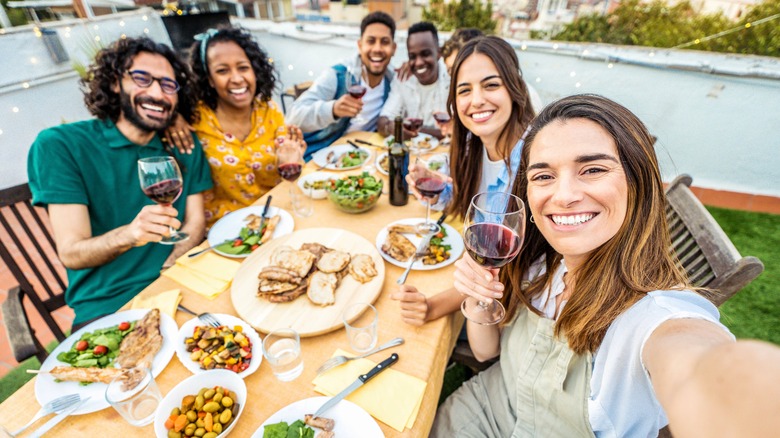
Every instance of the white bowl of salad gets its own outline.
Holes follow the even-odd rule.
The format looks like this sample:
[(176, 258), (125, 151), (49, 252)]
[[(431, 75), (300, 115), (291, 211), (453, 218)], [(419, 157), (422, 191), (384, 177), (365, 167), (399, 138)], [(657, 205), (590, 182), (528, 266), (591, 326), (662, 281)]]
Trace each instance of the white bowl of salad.
[(308, 196), (312, 197), (314, 199), (325, 199), (327, 195), (326, 187), (332, 179), (337, 179), (336, 174), (325, 172), (314, 172), (309, 174), (305, 175), (298, 179), (297, 183), (302, 192)]
[(366, 172), (360, 174), (347, 176), (340, 179), (332, 180), (326, 189), (328, 194), (328, 198), (336, 207), (345, 212), (350, 213), (361, 213), (369, 210), (375, 206), (382, 192), (383, 181), (374, 177)]

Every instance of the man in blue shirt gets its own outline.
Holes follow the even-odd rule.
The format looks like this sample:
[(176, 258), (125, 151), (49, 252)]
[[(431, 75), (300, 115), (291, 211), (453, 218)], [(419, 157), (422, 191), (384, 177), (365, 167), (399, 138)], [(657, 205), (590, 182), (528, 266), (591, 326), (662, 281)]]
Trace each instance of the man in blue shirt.
[[(75, 310), (74, 328), (117, 310), (158, 277), (161, 268), (173, 264), (176, 258), (202, 241), (205, 223), (202, 192), (212, 187), (208, 165), (198, 141), (192, 154), (181, 154), (164, 146), (157, 132), (167, 127), (176, 111), (190, 120), (195, 101), (192, 91), (194, 79), (186, 66), (170, 48), (146, 38), (120, 40), (100, 52), (82, 83), (87, 107), (96, 119), (57, 126), (42, 131), (32, 145), (28, 159), (29, 182), (35, 205), (47, 206), (60, 260), (67, 269), (69, 285), (65, 293), (66, 303)], [(170, 205), (156, 205), (144, 195), (140, 186), (137, 162), (141, 157), (174, 156), (183, 174), (182, 194)], [(172, 245), (156, 244), (169, 234), (169, 227), (179, 228), (191, 236), (188, 240)]]

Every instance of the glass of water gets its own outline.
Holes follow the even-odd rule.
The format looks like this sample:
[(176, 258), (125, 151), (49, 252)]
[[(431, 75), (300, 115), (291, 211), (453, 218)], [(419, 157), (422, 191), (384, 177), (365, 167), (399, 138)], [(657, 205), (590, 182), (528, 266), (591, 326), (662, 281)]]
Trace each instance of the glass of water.
[(131, 368), (113, 379), (106, 388), (105, 398), (114, 409), (129, 423), (134, 426), (143, 426), (151, 423), (154, 419), (155, 412), (162, 398), (151, 371), (147, 368)]
[(343, 315), (343, 319), (350, 345), (353, 351), (362, 353), (370, 350), (375, 347), (377, 340), (378, 313), (375, 307), (368, 303), (363, 303), (359, 302), (347, 306)]
[(300, 336), (294, 329), (285, 328), (272, 331), (265, 337), (262, 343), (263, 355), (270, 365), (274, 374), (278, 380), (286, 382), (294, 380), (302, 373), (304, 365), (301, 353)]

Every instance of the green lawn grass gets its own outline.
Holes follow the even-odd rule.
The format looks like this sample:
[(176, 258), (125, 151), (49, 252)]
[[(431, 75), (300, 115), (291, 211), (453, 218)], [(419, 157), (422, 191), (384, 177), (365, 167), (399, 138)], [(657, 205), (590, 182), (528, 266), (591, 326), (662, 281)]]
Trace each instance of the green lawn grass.
[[(750, 338), (763, 340), (780, 345), (780, 215), (758, 213), (707, 207), (743, 256), (757, 256), (764, 264), (765, 270), (758, 278), (720, 307), (722, 321), (739, 339)], [(25, 369), (36, 369), (40, 366), (37, 360), (33, 358), (22, 364), (0, 380), (0, 401), (4, 400), (30, 379), (33, 375), (25, 373)], [(471, 374), (469, 370), (457, 364), (446, 370), (440, 401), (460, 386)], [(47, 348), (52, 349), (57, 344), (51, 344)]]

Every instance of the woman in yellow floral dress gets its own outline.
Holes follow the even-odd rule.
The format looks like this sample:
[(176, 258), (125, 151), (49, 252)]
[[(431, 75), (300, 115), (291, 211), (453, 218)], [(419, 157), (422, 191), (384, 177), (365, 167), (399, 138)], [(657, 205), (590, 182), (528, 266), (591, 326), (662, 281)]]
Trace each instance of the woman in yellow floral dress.
[[(250, 205), (281, 181), (276, 168), (276, 148), (285, 143), (292, 143), (305, 150), (306, 146), (301, 131), (295, 126), (285, 127), (283, 114), (271, 99), (277, 78), (266, 54), (244, 29), (228, 27), (210, 30), (197, 36), (192, 49), (191, 66), (198, 79), (200, 89), (199, 118), (193, 127), (210, 164), (214, 187), (205, 194), (205, 211), (208, 228), (227, 213)], [(179, 133), (186, 130), (175, 128), (168, 132), (174, 143), (180, 144)]]

